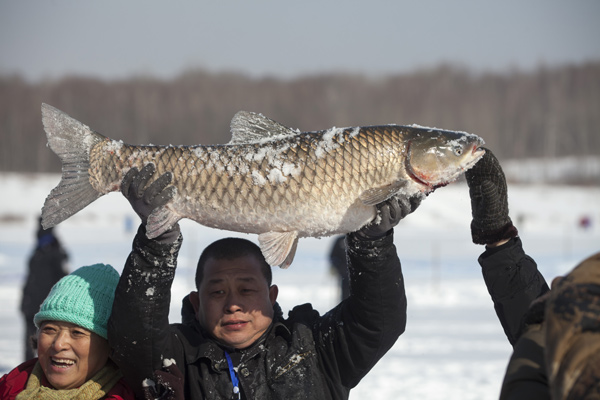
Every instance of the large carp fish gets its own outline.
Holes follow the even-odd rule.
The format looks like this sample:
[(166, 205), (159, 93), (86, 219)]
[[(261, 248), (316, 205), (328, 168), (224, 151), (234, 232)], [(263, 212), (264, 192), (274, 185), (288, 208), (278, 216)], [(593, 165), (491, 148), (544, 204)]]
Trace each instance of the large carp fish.
[(259, 114), (241, 111), (231, 121), (232, 140), (227, 144), (187, 146), (130, 145), (105, 137), (52, 106), (42, 104), (42, 119), (50, 147), (62, 161), (62, 179), (48, 196), (42, 210), (42, 223), (45, 228), (57, 225), (105, 194), (119, 190), (122, 179), (129, 169), (154, 163), (157, 171), (156, 177), (169, 171), (173, 174), (172, 185), (177, 189), (174, 198), (168, 204), (155, 210), (147, 220), (147, 237), (152, 238), (158, 236), (181, 219), (188, 218), (209, 227), (258, 235), (259, 244), (268, 263), (286, 268), (292, 263), (299, 237), (323, 237), (355, 231), (377, 217), (376, 205), (394, 196), (423, 196), (456, 179), (466, 170), (475, 164), (484, 153), (482, 138), (472, 134), (415, 126), (390, 125), (335, 128), (314, 132), (302, 132), (284, 126)]

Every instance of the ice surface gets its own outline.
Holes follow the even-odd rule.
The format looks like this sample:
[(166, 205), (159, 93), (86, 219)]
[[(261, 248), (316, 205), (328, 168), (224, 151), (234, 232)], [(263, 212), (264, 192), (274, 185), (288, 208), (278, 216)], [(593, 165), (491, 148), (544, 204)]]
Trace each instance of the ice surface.
[[(471, 244), (469, 226), (471, 217), (468, 189), (464, 183), (458, 182), (438, 190), (427, 198), (415, 213), (407, 217), (395, 230), (395, 242), (402, 262), (408, 299), (408, 328), (395, 345), (350, 394), (351, 400), (392, 398), (411, 399), (498, 399), (499, 390), (511, 349), (498, 322), (483, 281), (477, 259), (483, 247)], [(509, 202), (512, 220), (517, 224), (527, 252), (535, 259), (547, 280), (572, 269), (576, 263), (600, 249), (600, 186), (578, 187), (508, 184)], [(26, 269), (26, 261), (34, 244), (37, 219), (46, 195), (61, 180), (57, 174), (3, 174), (0, 178), (4, 196), (0, 197), (0, 303), (0, 375), (21, 363), (23, 324), (18, 310)], [(121, 271), (138, 224), (138, 218), (120, 194), (111, 194), (101, 198), (57, 227), (56, 232), (70, 253), (70, 269), (99, 262), (109, 263)], [(300, 240), (293, 265), (287, 270), (273, 269), (273, 280), (279, 287), (279, 302), (285, 314), (295, 305), (311, 302), (322, 314), (335, 305), (339, 291), (335, 277), (329, 271), (327, 257), (333, 238)], [(202, 249), (215, 240), (225, 236), (244, 237), (257, 243), (257, 236), (210, 229), (184, 219), (181, 223), (184, 240), (179, 257), (179, 264), (172, 290), (171, 321), (179, 322), (182, 297), (193, 289), (195, 266)], [(583, 216), (591, 218), (591, 226), (585, 229), (579, 225)]]

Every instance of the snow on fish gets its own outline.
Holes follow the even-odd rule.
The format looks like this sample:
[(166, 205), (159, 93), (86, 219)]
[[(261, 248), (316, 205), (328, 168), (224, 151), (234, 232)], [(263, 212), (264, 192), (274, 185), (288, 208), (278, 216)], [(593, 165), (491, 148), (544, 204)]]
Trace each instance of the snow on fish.
[(120, 189), (121, 180), (131, 167), (141, 168), (151, 162), (156, 165), (157, 177), (169, 171), (173, 174), (172, 184), (176, 189), (175, 196), (168, 204), (155, 210), (148, 218), (147, 237), (154, 238), (185, 217), (209, 227), (258, 235), (259, 244), (268, 263), (286, 268), (292, 263), (299, 237), (324, 237), (358, 230), (377, 216), (376, 205), (394, 196), (424, 196), (437, 188), (455, 180), (484, 154), (482, 138), (472, 134), (417, 126), (390, 125), (335, 128), (314, 132), (302, 132), (284, 126), (259, 114), (242, 111), (235, 115), (231, 123), (232, 140), (227, 144), (186, 146), (131, 145), (105, 137), (52, 106), (42, 103), (42, 119), (50, 147), (62, 161), (62, 179), (48, 196), (42, 210), (42, 223), (45, 228), (54, 226), (76, 213), (103, 195)]

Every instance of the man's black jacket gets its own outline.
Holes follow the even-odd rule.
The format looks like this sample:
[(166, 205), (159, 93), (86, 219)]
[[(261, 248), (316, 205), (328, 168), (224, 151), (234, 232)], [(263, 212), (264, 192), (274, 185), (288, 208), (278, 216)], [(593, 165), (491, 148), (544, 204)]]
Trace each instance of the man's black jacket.
[(524, 252), (520, 238), (516, 237), (510, 240), (505, 244), (495, 248), (488, 248), (478, 259), (481, 266), (484, 279), (488, 290), (494, 303), (495, 310), (510, 343), (514, 346), (524, 329), (523, 320), (533, 300), (550, 290), (544, 278), (538, 269), (535, 261)]
[[(351, 287), (350, 297), (322, 316), (308, 304), (294, 308), (285, 320), (279, 311), (269, 330), (259, 342), (235, 355), (238, 361), (237, 370), (243, 399), (348, 399), (349, 392), (393, 345), (406, 327), (406, 297), (400, 263), (391, 232), (388, 236), (373, 242), (362, 242), (350, 234), (347, 238)], [(143, 225), (138, 232), (118, 285), (108, 331), (109, 342), (113, 350), (113, 359), (117, 362), (134, 391), (141, 397), (143, 382), (163, 367), (163, 360), (174, 361), (184, 376), (184, 399), (233, 399), (233, 387), (223, 349), (202, 332), (196, 320), (185, 314), (181, 324), (169, 324), (170, 289), (175, 273), (176, 259), (181, 243), (181, 236), (175, 243), (165, 245), (146, 238)]]
[(524, 252), (521, 240), (517, 237), (512, 239), (504, 245), (486, 250), (479, 259), (485, 281), (499, 319), (510, 342), (514, 346), (514, 351), (509, 362), (502, 386), (500, 399), (507, 400), (550, 399), (550, 393), (544, 359), (544, 331), (540, 324), (543, 320), (543, 302), (533, 302), (549, 291), (546, 281), (537, 268), (535, 261)]

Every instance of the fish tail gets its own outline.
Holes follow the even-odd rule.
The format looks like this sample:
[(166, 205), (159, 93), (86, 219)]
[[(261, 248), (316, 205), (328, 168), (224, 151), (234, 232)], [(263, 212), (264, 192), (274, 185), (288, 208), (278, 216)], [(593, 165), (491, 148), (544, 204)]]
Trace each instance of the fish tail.
[(90, 150), (96, 144), (104, 140), (104, 136), (94, 132), (90, 128), (59, 110), (46, 104), (42, 104), (42, 119), (49, 146), (60, 159), (62, 164), (62, 174), (61, 181), (50, 193), (46, 199), (42, 211), (42, 226), (47, 229), (56, 225), (73, 215), (103, 195), (92, 187), (89, 174), (90, 160)]

